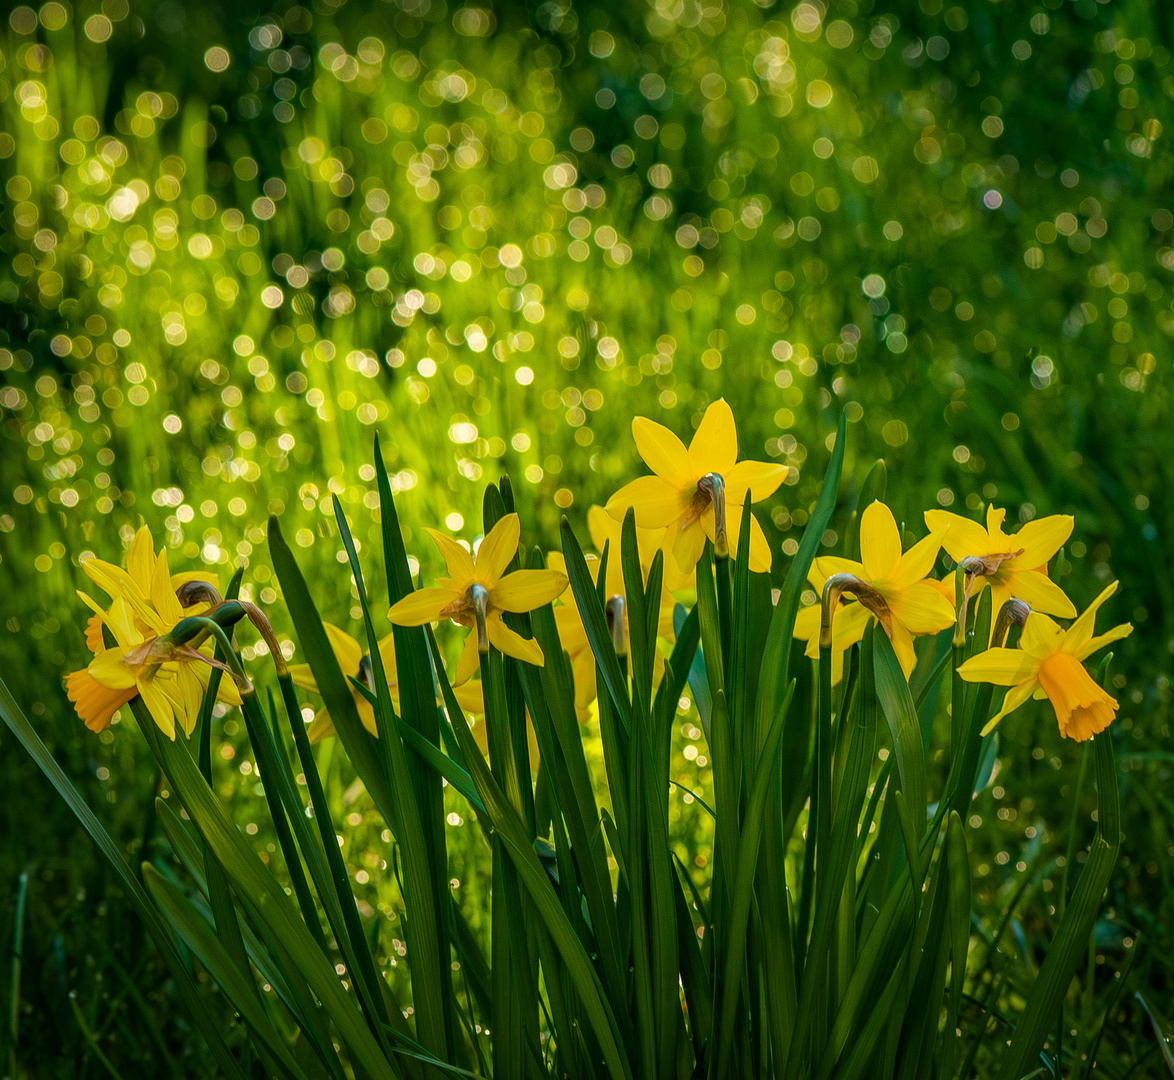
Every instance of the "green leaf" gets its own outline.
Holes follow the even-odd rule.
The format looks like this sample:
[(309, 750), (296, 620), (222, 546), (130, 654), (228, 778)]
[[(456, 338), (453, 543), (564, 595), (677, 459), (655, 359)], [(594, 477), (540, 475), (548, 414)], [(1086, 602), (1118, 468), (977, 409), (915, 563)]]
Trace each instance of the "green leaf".
[(225, 1075), (236, 1080), (247, 1080), (222, 1037), (219, 1023), (210, 1015), (175, 946), (173, 937), (158, 916), (142, 885), (127, 863), (120, 847), (112, 838), (67, 777), (21, 710), (2, 679), (0, 679), (0, 716), (64, 800), (114, 870), (130, 903), (141, 919), (172, 974), (178, 995), (192, 1017)]
[(875, 667), (876, 693), (889, 728), (893, 743), (901, 789), (919, 838), (925, 830), (926, 814), (926, 777), (919, 719), (908, 685), (887, 635), (878, 632), (875, 636)]

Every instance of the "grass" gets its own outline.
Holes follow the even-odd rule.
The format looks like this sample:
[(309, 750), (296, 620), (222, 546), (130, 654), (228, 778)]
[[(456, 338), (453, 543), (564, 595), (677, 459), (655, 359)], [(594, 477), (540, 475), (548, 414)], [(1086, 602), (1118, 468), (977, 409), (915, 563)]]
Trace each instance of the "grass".
[[(381, 547), (368, 445), (379, 430), (412, 557), (437, 569), (418, 527), (439, 522), (472, 539), (486, 482), (510, 474), (530, 542), (555, 547), (562, 512), (581, 530), (587, 508), (640, 470), (626, 429), (633, 414), (653, 415), (685, 435), (710, 400), (724, 394), (740, 418), (744, 454), (785, 462), (793, 472), (767, 510), (788, 555), (803, 537), (840, 411), (850, 419), (844, 498), (829, 526), (840, 543), (852, 499), (877, 456), (890, 465), (889, 502), (912, 534), (934, 504), (975, 513), (990, 499), (1019, 516), (1072, 511), (1078, 519), (1063, 580), (1080, 607), (1112, 576), (1123, 582), (1115, 613), (1139, 625), (1116, 662), (1124, 841), (1089, 970), (1067, 1006), (1083, 1033), (1114, 1003), (1125, 1018), (1102, 1038), (1103, 1067), (1119, 1076), (1154, 1047), (1149, 1020), (1131, 994), (1168, 998), (1170, 850), (1167, 643), (1174, 639), (1165, 539), (1169, 534), (1169, 214), (1160, 197), (1169, 171), (1169, 38), (1159, 11), (1140, 3), (1019, 10), (988, 4), (832, 10), (817, 35), (800, 13), (736, 6), (668, 19), (592, 6), (498, 11), (492, 20), (353, 3), (272, 21), (138, 4), (133, 12), (44, 8), (40, 25), (16, 10), (3, 49), (4, 226), (0, 547), (6, 682), (131, 860), (165, 852), (154, 816), (155, 761), (129, 731), (82, 736), (59, 684), (85, 654), (76, 620), (81, 552), (114, 553), (143, 516), (183, 561), (246, 565), (251, 592), (293, 644), (265, 543), (264, 518), (277, 511), (327, 617), (356, 631), (361, 620), (330, 498), (336, 492), (351, 518), (361, 557)], [(93, 1039), (124, 1074), (206, 1052), (185, 1033), (165, 972), (89, 847), (22, 752), (4, 754), (2, 875), (13, 927), (19, 874), (30, 871), (17, 1053), (26, 1064), (79, 1058)], [(1003, 730), (991, 780), (969, 809), (978, 941), (1001, 940), (959, 1008), (995, 997), (1013, 1015), (1040, 964), (1093, 829), (1091, 768), (1040, 711)], [(380, 823), (342, 754), (325, 743), (318, 763), (363, 905), (394, 911)], [(271, 837), (238, 720), (214, 781), (264, 851)], [(713, 806), (714, 780), (694, 714), (679, 718), (670, 776)], [(458, 826), (449, 856), (475, 930), (489, 880), (471, 828)], [(674, 795), (666, 813), (677, 856), (713, 859), (708, 815)], [(468, 808), (447, 791), (446, 812), (468, 819)], [(122, 221), (136, 189), (150, 196)]]

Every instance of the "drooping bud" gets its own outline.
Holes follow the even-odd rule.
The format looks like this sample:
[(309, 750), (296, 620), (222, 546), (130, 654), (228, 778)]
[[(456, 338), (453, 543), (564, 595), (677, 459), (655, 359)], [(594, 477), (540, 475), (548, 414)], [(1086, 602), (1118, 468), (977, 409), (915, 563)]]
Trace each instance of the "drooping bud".
[(825, 583), (822, 598), (820, 648), (830, 649), (832, 645), (832, 634), (834, 614), (842, 595), (846, 592), (855, 595), (858, 601), (873, 614), (891, 639), (891, 614), (887, 603), (881, 592), (851, 573), (839, 573), (830, 576)]
[(480, 584), (472, 584), (469, 589), (469, 597), (475, 620), (479, 652), (485, 655), (489, 650), (489, 644), (487, 630), (487, 615), (489, 600), (488, 590)]
[(605, 612), (616, 655), (621, 658), (627, 655), (627, 644), (624, 630), (625, 620), (625, 598), (617, 593), (608, 599), (605, 606)]
[(698, 490), (707, 495), (713, 504), (714, 514), (714, 553), (720, 558), (727, 558), (729, 554), (726, 514), (726, 504), (723, 478), (719, 473), (711, 472), (704, 475), (698, 482)]
[(1020, 599), (1012, 598), (1004, 603), (998, 614), (991, 643), (993, 647), (1001, 647), (1012, 624), (1017, 624), (1022, 629), (1031, 613), (1030, 607)]

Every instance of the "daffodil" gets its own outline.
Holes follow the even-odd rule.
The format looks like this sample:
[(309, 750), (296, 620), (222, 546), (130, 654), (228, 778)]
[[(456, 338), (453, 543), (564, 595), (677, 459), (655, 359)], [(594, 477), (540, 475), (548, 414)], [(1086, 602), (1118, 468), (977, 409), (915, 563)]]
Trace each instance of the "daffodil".
[[(219, 665), (208, 652), (170, 642), (165, 635), (184, 617), (206, 609), (204, 602), (184, 609), (176, 595), (176, 587), (192, 580), (207, 580), (204, 574), (170, 575), (166, 551), (155, 553), (150, 531), (145, 526), (138, 531), (131, 546), (126, 570), (94, 558), (82, 562), (85, 573), (111, 597), (112, 605), (107, 611), (85, 593), (78, 594), (94, 613), (86, 632), (87, 642), (96, 655), (87, 667), (66, 677), (67, 695), (88, 727), (99, 732), (108, 726), (116, 709), (140, 695), (160, 730), (174, 739), (176, 723), (190, 736), (200, 711), (211, 668)], [(230, 679), (222, 682), (218, 698), (233, 704), (241, 703), (235, 683)], [(115, 639), (115, 646), (106, 648), (101, 628), (105, 627)]]
[[(635, 508), (637, 526), (650, 529), (667, 528), (666, 544), (681, 571), (692, 571), (701, 555), (707, 538), (713, 542), (718, 555), (725, 555), (738, 544), (744, 502), (748, 491), (753, 504), (768, 498), (787, 476), (787, 466), (755, 461), (737, 462), (737, 433), (731, 408), (722, 398), (709, 405), (688, 449), (671, 430), (642, 416), (634, 419), (631, 427), (639, 454), (655, 475), (638, 478), (617, 491), (607, 503), (608, 512), (621, 521), (629, 507)], [(749, 566), (755, 572), (769, 572), (772, 561), (771, 549), (757, 520), (752, 515)]]
[[(948, 529), (941, 527), (902, 553), (902, 541), (896, 521), (888, 507), (877, 500), (865, 509), (860, 522), (861, 562), (828, 555), (814, 560), (807, 578), (819, 594), (833, 575), (849, 575), (861, 586), (856, 603), (838, 602), (832, 622), (833, 681), (841, 677), (844, 650), (860, 641), (870, 620), (877, 619), (889, 637), (907, 679), (916, 663), (912, 637), (936, 633), (949, 627), (956, 621), (953, 605), (935, 581), (928, 579)], [(807, 642), (806, 656), (818, 657), (822, 606), (817, 603), (798, 612), (794, 636)]]
[[(324, 627), (342, 674), (348, 679), (356, 679), (373, 691), (371, 658), (355, 638), (333, 624), (323, 623)], [(400, 699), (393, 635), (389, 634), (377, 643), (393, 706), (398, 712)], [(483, 697), (479, 683), (471, 682), (453, 689), (457, 700), (466, 713), (479, 714), (484, 712)], [(314, 744), (336, 733), (333, 721), (326, 707), (322, 706), (316, 712), (308, 732), (310, 742)], [(374, 712), (369, 699), (351, 684), (351, 689), (357, 713), (363, 725), (373, 736), (379, 737)], [(295, 685), (315, 695), (321, 694), (309, 664), (290, 665), (289, 673)]]
[(1006, 511), (990, 505), (985, 528), (970, 519), (942, 510), (928, 510), (924, 516), (927, 526), (932, 532), (949, 526), (942, 545), (953, 560), (960, 563), (970, 558), (974, 571), (971, 595), (977, 597), (988, 584), (992, 589), (992, 610), (997, 613), (1009, 598), (1023, 600), (1034, 611), (1065, 618), (1075, 618), (1076, 610), (1064, 592), (1047, 575), (1047, 565), (1067, 540), (1073, 530), (1074, 519), (1067, 515), (1054, 515), (1031, 520), (1009, 536), (1002, 531)]
[[(562, 597), (562, 603), (553, 610), (561, 644), (571, 661), (575, 695), (575, 705), (581, 719), (585, 719), (597, 691), (595, 659), (572, 590), (568, 587)], [(588, 527), (597, 550), (602, 552), (604, 545), (609, 545), (605, 587), (609, 617), (613, 619), (622, 614), (622, 641), (617, 637), (616, 642), (625, 655), (630, 649), (630, 637), (626, 592), (620, 548), (620, 533), (622, 526), (600, 507), (592, 507), (588, 514)], [(658, 637), (670, 640), (674, 637), (672, 612), (674, 601), (668, 586), (671, 558), (665, 561), (665, 576), (661, 594)], [(637, 543), (644, 580), (662, 541), (662, 530), (637, 530)], [(561, 553), (553, 552), (548, 555), (548, 567), (565, 575), (565, 561)], [(585, 559), (593, 581), (597, 582), (601, 561), (597, 555), (587, 554)], [(654, 681), (659, 681), (664, 669), (664, 657), (658, 649), (654, 655)], [(674, 568), (672, 577), (678, 588), (685, 586), (692, 577)]]
[(994, 647), (969, 659), (957, 671), (965, 681), (990, 683), (1010, 687), (998, 713), (984, 727), (982, 735), (989, 733), (1003, 718), (1030, 698), (1048, 698), (1054, 708), (1061, 735), (1082, 742), (1111, 725), (1119, 705), (1089, 674), (1081, 662), (1098, 649), (1132, 634), (1132, 624), (1121, 624), (1099, 636), (1093, 635), (1096, 610), (1116, 591), (1117, 582), (1111, 583), (1066, 631), (1045, 614), (1032, 611), (1024, 623), (1018, 649)]
[(481, 542), (475, 557), (452, 538), (431, 529), (427, 530), (446, 561), (449, 577), (438, 580), (437, 586), (419, 589), (398, 601), (389, 611), (389, 619), (397, 625), (414, 626), (448, 619), (472, 629), (457, 667), (455, 684), (465, 683), (479, 664), (479, 654), (486, 652), (491, 644), (502, 653), (540, 667), (545, 660), (536, 640), (524, 638), (504, 624), (503, 613), (525, 613), (552, 601), (566, 589), (567, 577), (552, 570), (521, 570), (505, 572), (518, 547), (520, 525), (516, 513), (503, 516)]

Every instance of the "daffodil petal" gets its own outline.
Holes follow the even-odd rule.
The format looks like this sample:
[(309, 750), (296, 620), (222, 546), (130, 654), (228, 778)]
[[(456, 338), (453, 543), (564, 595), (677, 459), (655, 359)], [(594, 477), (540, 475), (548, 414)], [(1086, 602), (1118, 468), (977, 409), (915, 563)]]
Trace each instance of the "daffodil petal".
[[(700, 521), (695, 521), (678, 531), (673, 546), (673, 556), (680, 571), (685, 572), (694, 571), (705, 547), (706, 533)], [(712, 532), (712, 508), (710, 518), (710, 529)]]
[(1028, 617), (1022, 629), (1019, 647), (1039, 662), (1059, 649), (1065, 638), (1065, 632), (1046, 614), (1039, 612), (1032, 612)]
[(520, 523), (517, 513), (511, 513), (503, 516), (482, 540), (477, 552), (475, 567), (475, 580), (489, 588), (502, 577), (517, 551), (520, 534)]
[(771, 547), (757, 518), (751, 515), (750, 522), (751, 534), (749, 556), (749, 569), (756, 573), (769, 573), (772, 565), (772, 552)]
[(1002, 686), (1012, 686), (1032, 677), (1039, 666), (1037, 661), (1019, 649), (995, 647), (973, 656), (958, 668), (959, 677), (968, 682), (984, 682)]
[(491, 615), (487, 620), (487, 631), (491, 644), (503, 654), (539, 667), (543, 666), (544, 660), (541, 648), (535, 640), (524, 638), (505, 625), (501, 618)]
[(136, 685), (134, 673), (124, 660), (124, 652), (120, 647), (104, 650), (95, 656), (88, 667), (91, 676), (100, 684), (110, 689), (125, 690)]
[(738, 508), (739, 514), (748, 490), (752, 503), (757, 503), (767, 498), (776, 491), (786, 477), (789, 470), (787, 466), (778, 464), (758, 461), (745, 460), (735, 464), (728, 474), (724, 476), (726, 496), (727, 500)]
[(1074, 618), (1077, 613), (1075, 607), (1057, 584), (1049, 579), (1042, 570), (1023, 569), (1012, 572), (1009, 576), (1008, 587), (1012, 595), (1028, 604), (1032, 610), (1063, 618)]
[(629, 506), (635, 508), (636, 522), (639, 527), (652, 529), (672, 526), (688, 510), (693, 493), (676, 488), (658, 476), (639, 477), (623, 487), (608, 500), (607, 510), (617, 521), (622, 521)]
[(1010, 539), (1004, 533), (1002, 527), (1006, 513), (1005, 508), (997, 508), (991, 503), (987, 510), (987, 520), (988, 542), (1000, 545), (992, 548), (990, 552), (1001, 552), (1009, 550)]
[(808, 574), (808, 579), (817, 591), (821, 591), (828, 578), (838, 573), (849, 573), (864, 580), (866, 573), (862, 563), (837, 556), (823, 556), (814, 559)]
[(1022, 548), (1024, 553), (1015, 560), (1023, 566), (1032, 567), (1044, 566), (1055, 555), (1068, 539), (1074, 527), (1074, 517), (1067, 515), (1052, 515), (1032, 520), (1023, 525), (1010, 539), (1012, 548), (1017, 549)]
[(953, 625), (956, 618), (954, 607), (937, 588), (926, 581), (919, 581), (892, 594), (885, 594), (893, 615), (899, 621), (912, 633), (919, 635), (936, 633)]
[(326, 708), (322, 707), (316, 712), (307, 732), (310, 743), (314, 745), (326, 738), (334, 736), (336, 731), (332, 718)]
[(154, 577), (156, 560), (151, 532), (144, 523), (136, 532), (131, 543), (127, 559), (127, 571), (145, 594), (149, 590)]
[(445, 561), (449, 579), (454, 582), (454, 587), (467, 587), (474, 579), (474, 559), (467, 549), (454, 539), (432, 528), (424, 529), (432, 539)]
[(456, 686), (466, 683), (480, 667), (480, 657), (477, 634), (475, 630), (467, 635), (464, 641), (461, 653), (456, 665), (452, 680), (451, 685)]
[(373, 707), (368, 699), (355, 691), (354, 696), (356, 711), (363, 726), (372, 736), (378, 738), (378, 729)]
[(710, 472), (719, 473), (724, 479), (734, 467), (737, 457), (737, 442), (736, 427), (732, 410), (724, 399), (719, 398), (709, 405), (691, 441), (688, 451), (688, 457), (692, 474), (698, 478)]
[(143, 702), (159, 729), (172, 741), (175, 737), (175, 707), (171, 697), (165, 692), (163, 680), (141, 680), (137, 685)]
[(363, 648), (357, 640), (345, 631), (333, 624), (324, 621), (323, 626), (335, 657), (344, 676), (357, 676), (360, 668), (360, 664), (363, 653)]
[(401, 599), (389, 610), (388, 617), (392, 623), (404, 626), (416, 626), (441, 620), (441, 610), (459, 598), (459, 594), (449, 589), (438, 587), (429, 587), (416, 590)]
[(602, 551), (605, 545), (610, 541), (614, 547), (618, 544), (621, 533), (621, 522), (615, 518), (602, 506), (594, 505), (588, 510), (587, 519), (588, 529), (593, 545), (597, 551)]
[(903, 586), (921, 581), (931, 572), (937, 559), (944, 537), (949, 534), (947, 529), (938, 529), (912, 546), (900, 559), (894, 582)]
[(319, 694), (319, 690), (311, 669), (308, 664), (289, 665), (288, 671), (290, 678), (294, 685), (310, 693)]
[(485, 712), (483, 686), (478, 680), (454, 688), (453, 692), (456, 700), (462, 711), (467, 715), (484, 715)]
[(1001, 720), (1014, 711), (1031, 698), (1039, 686), (1038, 681), (1033, 677), (1012, 687), (1008, 691), (1000, 709), (982, 729), (981, 734), (984, 737), (994, 730)]
[(870, 504), (861, 515), (860, 538), (861, 559), (865, 572), (864, 577), (870, 581), (883, 581), (895, 576), (901, 561), (902, 551), (901, 536), (891, 510), (879, 500)]
[(154, 577), (151, 582), (150, 599), (167, 629), (183, 618), (183, 609), (176, 595), (172, 584), (166, 549), (160, 552), (156, 560)]
[(1091, 638), (1081, 646), (1075, 655), (1082, 661), (1095, 652), (1107, 645), (1130, 636), (1134, 628), (1132, 624), (1126, 623), (1117, 626), (1103, 634)]
[(907, 627), (899, 621), (893, 621), (891, 625), (891, 633), (890, 640), (895, 654), (901, 666), (904, 676), (908, 680), (916, 664), (916, 656), (911, 635)]
[(551, 570), (518, 570), (506, 575), (490, 590), (490, 602), (496, 609), (517, 613), (528, 612), (551, 602), (565, 591), (568, 581), (565, 575)]
[(1091, 638), (1095, 624), (1095, 616), (1097, 611), (1117, 590), (1118, 582), (1114, 581), (1107, 586), (1069, 628), (1065, 636), (1064, 646), (1067, 650), (1075, 653)]
[(979, 524), (959, 515), (943, 510), (934, 509), (924, 512), (924, 522), (932, 534), (944, 529), (948, 529), (942, 539), (942, 546), (956, 563), (969, 556), (981, 556), (993, 553), (988, 532)]
[(687, 449), (678, 437), (666, 427), (647, 418), (638, 416), (632, 420), (632, 431), (638, 452), (645, 463), (654, 473), (673, 486), (680, 489), (693, 489), (700, 474), (693, 475), (690, 470), (690, 461)]

